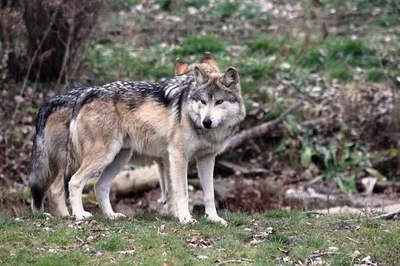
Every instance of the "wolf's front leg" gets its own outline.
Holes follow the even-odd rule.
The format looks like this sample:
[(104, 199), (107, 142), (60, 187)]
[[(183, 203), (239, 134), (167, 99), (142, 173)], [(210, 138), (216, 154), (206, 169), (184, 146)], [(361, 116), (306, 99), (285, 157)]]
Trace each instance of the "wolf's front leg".
[(188, 160), (184, 152), (174, 148), (169, 151), (170, 168), (171, 190), (171, 203), (176, 216), (179, 218), (180, 223), (185, 224), (192, 224), (197, 222), (191, 215), (189, 211), (188, 197), (187, 180), (187, 170)]
[(213, 180), (213, 176), (215, 161), (215, 155), (211, 155), (201, 158), (197, 158), (197, 164), (199, 175), (200, 181), (203, 189), (205, 209), (206, 218), (212, 221), (221, 223), (221, 224), (226, 226), (228, 224), (225, 220), (218, 216), (216, 209), (215, 202), (214, 191)]

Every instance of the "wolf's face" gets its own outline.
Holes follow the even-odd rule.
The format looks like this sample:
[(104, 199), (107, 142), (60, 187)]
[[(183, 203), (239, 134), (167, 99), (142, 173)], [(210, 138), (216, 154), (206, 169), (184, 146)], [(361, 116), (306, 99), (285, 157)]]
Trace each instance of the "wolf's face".
[(223, 125), (229, 126), (234, 125), (241, 121), (244, 116), (244, 107), (240, 87), (239, 76), (235, 69), (229, 68), (224, 74), (218, 73), (206, 74), (201, 68), (196, 68), (194, 73), (196, 82), (196, 87), (189, 96), (189, 114), (191, 119), (198, 127), (210, 129), (211, 128), (216, 128)]

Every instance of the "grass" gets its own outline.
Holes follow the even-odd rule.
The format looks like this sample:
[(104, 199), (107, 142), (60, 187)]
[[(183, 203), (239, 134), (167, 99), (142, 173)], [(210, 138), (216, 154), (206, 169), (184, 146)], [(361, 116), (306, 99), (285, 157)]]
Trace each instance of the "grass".
[(185, 38), (181, 46), (175, 50), (175, 54), (178, 56), (186, 57), (190, 55), (196, 55), (200, 54), (201, 55), (206, 51), (213, 53), (216, 55), (226, 52), (226, 44), (219, 38), (215, 36), (209, 35), (203, 36), (196, 35), (190, 36)]
[[(334, 265), (346, 265), (352, 262), (352, 255), (357, 249), (361, 254), (359, 260), (369, 255), (374, 260), (383, 261), (389, 265), (398, 265), (400, 261), (398, 236), (400, 232), (399, 222), (371, 220), (350, 215), (337, 215), (311, 216), (299, 211), (285, 212), (275, 210), (263, 214), (223, 213), (230, 225), (226, 228), (199, 218), (199, 224), (192, 226), (179, 225), (175, 219), (169, 216), (155, 216), (141, 212), (127, 220), (109, 221), (98, 215), (95, 220), (78, 223), (68, 219), (49, 218), (37, 216), (25, 217), (18, 221), (4, 215), (0, 215), (0, 244), (0, 263), (6, 265), (64, 265), (77, 264), (90, 265), (107, 264), (130, 265), (134, 264), (147, 265), (160, 265), (164, 262), (174, 265), (210, 265), (217, 261), (232, 259), (249, 259), (259, 265), (273, 265), (281, 262), (283, 258), (287, 257), (294, 261), (304, 261), (314, 252), (336, 251), (321, 258)], [(258, 243), (252, 239), (259, 239)]]

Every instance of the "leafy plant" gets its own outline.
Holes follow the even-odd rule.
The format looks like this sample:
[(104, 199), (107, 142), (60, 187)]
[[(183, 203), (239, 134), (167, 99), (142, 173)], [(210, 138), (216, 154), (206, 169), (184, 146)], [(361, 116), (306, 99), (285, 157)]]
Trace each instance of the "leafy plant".
[(365, 171), (369, 173), (376, 170), (370, 168), (370, 163), (371, 155), (365, 147), (355, 145), (344, 141), (344, 132), (338, 132), (324, 144), (319, 144), (314, 141), (314, 134), (312, 130), (305, 130), (300, 127), (294, 115), (288, 115), (284, 122), (285, 128), (289, 137), (282, 140), (274, 152), (279, 153), (291, 150), (297, 146), (296, 144), (299, 140), (301, 143), (301, 151), (297, 152), (300, 164), (304, 168), (308, 168), (313, 163), (317, 164), (322, 171), (321, 175), (315, 178), (319, 179), (330, 180), (335, 179), (339, 189), (346, 193), (356, 190), (356, 177), (358, 172)]
[(184, 56), (202, 54), (206, 51), (213, 52), (211, 53), (217, 54), (225, 52), (226, 46), (224, 42), (220, 38), (210, 35), (202, 36), (196, 35), (185, 38), (181, 47), (174, 51), (179, 56), (186, 57)]

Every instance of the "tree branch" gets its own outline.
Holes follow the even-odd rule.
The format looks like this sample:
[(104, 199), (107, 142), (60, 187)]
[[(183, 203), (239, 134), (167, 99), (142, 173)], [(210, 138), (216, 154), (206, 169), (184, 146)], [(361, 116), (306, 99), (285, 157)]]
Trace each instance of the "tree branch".
[(376, 219), (381, 219), (388, 220), (393, 219), (397, 217), (400, 217), (400, 208), (397, 209), (391, 212), (381, 215), (374, 217)]
[(230, 150), (241, 144), (243, 142), (252, 138), (259, 137), (265, 134), (273, 127), (279, 123), (289, 114), (298, 108), (303, 104), (303, 101), (298, 101), (282, 113), (281, 113), (279, 117), (273, 120), (249, 129), (241, 131), (241, 132), (232, 138), (229, 144), (225, 150), (225, 151)]

